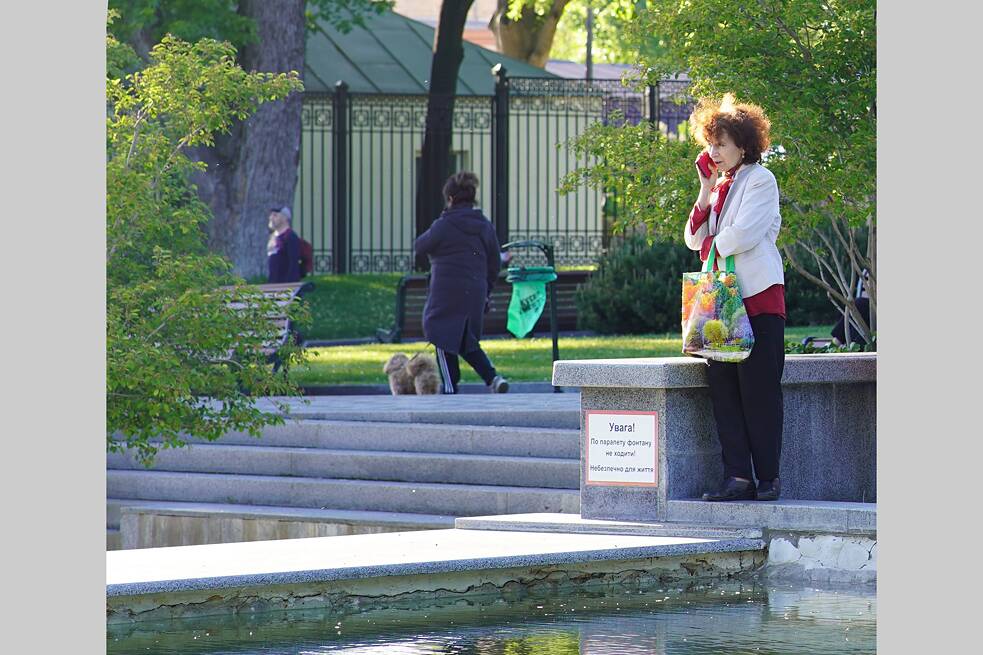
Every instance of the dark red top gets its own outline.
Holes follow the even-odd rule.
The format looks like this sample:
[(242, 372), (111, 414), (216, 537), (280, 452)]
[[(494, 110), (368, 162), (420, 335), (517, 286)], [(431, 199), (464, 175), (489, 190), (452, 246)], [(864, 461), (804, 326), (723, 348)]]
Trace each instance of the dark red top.
[[(775, 284), (760, 292), (744, 299), (745, 309), (749, 317), (764, 314), (777, 314), (786, 320), (786, 312), (784, 294), (784, 288), (782, 284)], [(710, 217), (710, 205), (701, 211), (695, 203), (689, 218), (691, 231), (693, 235)], [(725, 173), (725, 178), (713, 188), (719, 192), (716, 207), (719, 216), (723, 203), (732, 181), (736, 167)], [(713, 235), (707, 235), (702, 244), (700, 254), (701, 261), (706, 261), (708, 257)], [(718, 269), (716, 260), (713, 266), (713, 271)]]

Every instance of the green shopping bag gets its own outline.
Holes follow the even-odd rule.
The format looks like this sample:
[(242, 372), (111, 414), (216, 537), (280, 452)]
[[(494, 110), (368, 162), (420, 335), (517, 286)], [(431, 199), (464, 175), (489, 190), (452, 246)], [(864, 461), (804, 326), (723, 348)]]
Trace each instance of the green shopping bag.
[(722, 362), (740, 362), (747, 358), (754, 344), (753, 332), (744, 306), (742, 293), (735, 272), (733, 255), (725, 258), (725, 270), (713, 272), (712, 268), (716, 254), (715, 241), (711, 243), (708, 257), (702, 271), (693, 273), (684, 273), (682, 281), (682, 317), (683, 353)]
[(552, 267), (509, 267), (506, 279), (513, 287), (512, 294), (508, 310), (507, 329), (517, 338), (523, 338), (532, 330), (541, 315), (546, 303), (546, 285), (557, 279), (556, 273)]

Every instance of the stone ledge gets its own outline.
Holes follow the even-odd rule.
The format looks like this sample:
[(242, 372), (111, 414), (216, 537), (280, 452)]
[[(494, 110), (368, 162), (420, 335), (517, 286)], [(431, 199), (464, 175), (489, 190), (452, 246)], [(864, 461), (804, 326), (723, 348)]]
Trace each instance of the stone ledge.
[(730, 527), (755, 527), (773, 530), (806, 531), (816, 531), (840, 534), (876, 534), (876, 503), (797, 500), (783, 500), (772, 502), (707, 502), (696, 500), (668, 500), (668, 517), (670, 521)]
[[(559, 386), (578, 387), (671, 388), (698, 388), (707, 386), (706, 360), (684, 357), (664, 357), (660, 358), (638, 358), (583, 360), (561, 360), (554, 363), (552, 383)], [(787, 384), (863, 383), (876, 381), (876, 353), (842, 353), (822, 355), (787, 355), (782, 382)]]
[[(107, 553), (107, 597), (276, 585), (304, 584), (383, 577), (585, 563), (764, 550), (764, 542), (759, 539), (736, 539), (720, 540), (687, 538), (495, 532), (452, 530), (396, 533), (118, 551)], [(430, 558), (417, 559), (424, 550), (430, 552)]]
[(622, 534), (644, 536), (690, 537), (720, 539), (747, 538), (761, 538), (763, 530), (756, 528), (723, 528), (701, 525), (674, 523), (654, 523), (619, 521), (595, 519), (585, 519), (577, 514), (565, 514), (532, 513), (524, 514), (456, 518), (454, 527), (458, 529), (589, 534)]

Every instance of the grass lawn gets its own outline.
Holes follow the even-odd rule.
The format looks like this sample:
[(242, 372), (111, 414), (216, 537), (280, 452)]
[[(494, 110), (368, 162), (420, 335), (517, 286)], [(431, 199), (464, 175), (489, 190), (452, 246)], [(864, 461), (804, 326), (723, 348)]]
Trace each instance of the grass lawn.
[(377, 328), (391, 328), (394, 324), (395, 297), (397, 286), (402, 274), (322, 275), (309, 278), (314, 284), (314, 289), (303, 296), (311, 310), (312, 324), (302, 330), (305, 339), (318, 340), (371, 337), (375, 335)]
[[(424, 343), (378, 344), (309, 349), (309, 362), (291, 369), (291, 377), (296, 383), (309, 386), (343, 384), (384, 384), (388, 381), (381, 369), (392, 353), (403, 352), (410, 355), (421, 350), (433, 353), (433, 348)], [(560, 338), (559, 345), (561, 359), (589, 359), (681, 356), (681, 339), (677, 334), (582, 337)], [(527, 339), (490, 339), (482, 341), (482, 345), (500, 373), (514, 381), (550, 381), (552, 372), (551, 342), (548, 337)], [(799, 341), (809, 335), (828, 335), (829, 326), (786, 327), (786, 339)], [(480, 382), (479, 378), (467, 364), (462, 361), (462, 382)]]

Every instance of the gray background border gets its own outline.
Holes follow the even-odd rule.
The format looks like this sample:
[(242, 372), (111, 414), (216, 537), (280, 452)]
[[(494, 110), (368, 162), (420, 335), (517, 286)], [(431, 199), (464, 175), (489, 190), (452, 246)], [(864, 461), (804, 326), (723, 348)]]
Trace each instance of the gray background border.
[[(3, 322), (5, 437), (4, 444), (5, 578), (14, 585), (0, 600), (8, 627), (5, 638), (23, 641), (21, 652), (35, 651), (42, 634), (48, 651), (65, 646), (72, 652), (104, 652), (105, 640), (104, 587), (104, 195), (104, 3), (18, 3), (5, 4), (0, 22), (4, 91), (3, 187), (8, 239), (0, 263), (6, 288), (19, 288)], [(983, 152), (975, 122), (978, 111), (981, 9), (968, 2), (879, 2), (879, 113), (880, 321), (891, 328), (880, 337), (879, 434), (879, 560), (879, 644), (881, 652), (958, 652), (975, 641), (975, 539), (977, 509), (972, 491), (979, 488), (979, 384), (972, 374), (977, 354), (946, 345), (949, 321), (979, 326), (979, 293), (964, 294), (978, 278), (962, 253), (967, 245), (980, 257), (981, 217), (975, 184)], [(30, 219), (41, 214), (58, 232), (32, 233)]]

